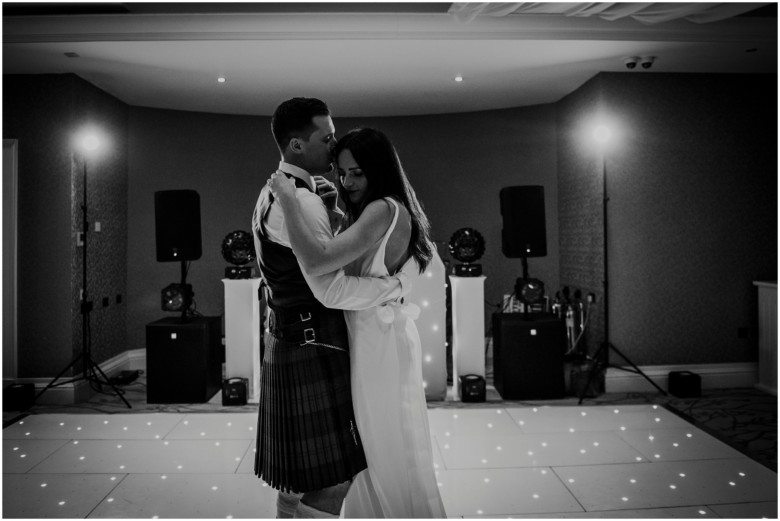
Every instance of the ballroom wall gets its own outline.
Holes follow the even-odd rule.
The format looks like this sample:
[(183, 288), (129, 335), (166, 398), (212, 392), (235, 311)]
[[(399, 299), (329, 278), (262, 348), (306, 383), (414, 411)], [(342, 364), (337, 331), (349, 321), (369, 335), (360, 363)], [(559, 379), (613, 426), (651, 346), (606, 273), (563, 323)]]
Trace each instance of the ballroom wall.
[[(747, 362), (756, 360), (754, 279), (777, 279), (776, 75), (677, 75), (641, 72), (600, 74), (558, 103), (475, 113), (393, 118), (340, 118), (339, 107), (332, 107), (339, 133), (358, 125), (374, 125), (390, 134), (429, 217), (444, 260), (449, 260), (445, 246), (455, 229), (472, 226), (484, 235), (488, 247), (482, 262), (486, 276), (485, 311), (487, 317), (521, 272), (520, 261), (501, 255), (498, 192), (504, 186), (539, 184), (545, 186), (548, 257), (529, 260), (531, 275), (544, 281), (552, 294), (563, 284), (600, 294), (601, 270), (599, 158), (574, 135), (583, 118), (601, 107), (621, 116), (625, 130), (621, 146), (610, 153), (607, 164), (610, 180), (611, 339), (639, 364)], [(80, 228), (81, 159), (69, 139), (87, 119), (101, 124), (111, 138), (110, 153), (89, 163), (90, 221), (102, 221), (104, 230), (90, 235), (90, 294), (95, 303), (92, 327), (97, 362), (145, 346), (145, 324), (168, 315), (160, 309), (160, 289), (179, 278), (179, 265), (155, 261), (154, 191), (189, 188), (201, 193), (203, 257), (191, 264), (188, 281), (193, 283), (198, 310), (207, 316), (223, 313), (221, 240), (234, 229), (248, 229), (257, 193), (279, 158), (269, 133), (270, 118), (173, 111), (129, 106), (73, 75), (37, 76), (4, 76), (4, 138), (19, 138), (19, 353), (21, 378), (53, 376), (80, 350), (81, 328), (78, 300), (81, 266), (75, 235)], [(597, 327), (590, 340), (601, 337)]]
[[(91, 320), (93, 358), (100, 362), (127, 350), (126, 308), (127, 268), (127, 105), (73, 74), (60, 75), (3, 75), (3, 138), (18, 139), (18, 377), (53, 377), (66, 367), (82, 348), (82, 319), (79, 302), (82, 285), (82, 249), (76, 246), (76, 234), (81, 231), (84, 156), (78, 149), (74, 138), (79, 131), (91, 124), (104, 130), (101, 152), (88, 161), (88, 214), (90, 225), (88, 236), (88, 297), (94, 304)], [(94, 233), (94, 222), (101, 222), (101, 232)], [(103, 307), (103, 298), (108, 298), (109, 306)], [(116, 303), (116, 295), (121, 295), (121, 303)]]
[[(179, 279), (179, 264), (155, 262), (154, 195), (155, 190), (194, 189), (200, 193), (203, 249), (202, 259), (192, 262), (187, 280), (192, 283), (199, 312), (209, 316), (223, 314), (223, 283), (225, 263), (220, 252), (221, 240), (235, 229), (249, 230), (256, 197), (268, 176), (278, 165), (279, 155), (270, 132), (270, 117), (245, 117), (130, 107), (130, 149), (128, 293), (133, 304), (128, 310), (128, 346), (132, 349), (145, 347), (145, 324), (167, 315), (160, 308), (160, 289)], [(558, 286), (557, 231), (557, 191), (555, 173), (555, 111), (552, 105), (442, 116), (383, 118), (339, 118), (339, 107), (331, 107), (338, 134), (357, 126), (375, 126), (388, 134), (397, 148), (403, 164), (431, 222), (433, 239), (437, 241), (442, 259), (449, 260), (446, 244), (457, 228), (474, 227), (486, 238), (486, 253), (482, 260), (486, 278), (486, 315), (509, 292), (521, 270), (519, 259), (506, 259), (501, 253), (501, 220), (497, 194), (503, 186), (537, 184), (545, 186), (548, 241), (548, 257), (529, 260), (530, 272), (553, 288)]]
[[(613, 127), (613, 138), (604, 154), (608, 179), (608, 241), (610, 340), (637, 365), (651, 365), (742, 362), (757, 360), (756, 280), (777, 280), (777, 75), (665, 74), (601, 73), (558, 104), (561, 270), (561, 283), (588, 288), (602, 298), (603, 266), (601, 156), (592, 139), (593, 117), (600, 113)], [(600, 305), (591, 337), (591, 350), (603, 337), (603, 316)], [(613, 354), (612, 361), (623, 362)]]

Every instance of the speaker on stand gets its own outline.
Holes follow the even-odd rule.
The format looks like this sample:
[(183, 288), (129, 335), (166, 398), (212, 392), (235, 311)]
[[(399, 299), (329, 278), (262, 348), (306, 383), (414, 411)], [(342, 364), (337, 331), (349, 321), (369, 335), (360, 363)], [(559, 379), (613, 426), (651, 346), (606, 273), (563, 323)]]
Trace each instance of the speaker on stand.
[(523, 304), (524, 313), (495, 313), (492, 318), (494, 357), (494, 386), (504, 399), (562, 398), (565, 394), (564, 367), (564, 354), (566, 346), (565, 323), (556, 316), (535, 312), (541, 310), (544, 297), (544, 284), (540, 280), (529, 277), (527, 258), (547, 256), (545, 207), (543, 186), (507, 186), (500, 191), (500, 205), (503, 222), (502, 233), (502, 253), (509, 258), (521, 258), (523, 275), (516, 280), (514, 294)]
[[(187, 262), (201, 258), (202, 253), (200, 211), (200, 200), (198, 192), (194, 190), (170, 190), (155, 192), (155, 216), (156, 250), (157, 262), (179, 261), (181, 268), (181, 281), (178, 287), (172, 285), (165, 289), (170, 293), (179, 292), (179, 296), (173, 297), (177, 301), (175, 307), (180, 309), (182, 322), (186, 322), (192, 301), (193, 295), (191, 285), (186, 284), (187, 270)], [(171, 306), (166, 307), (166, 298), (163, 295), (163, 310), (172, 311)], [(168, 296), (167, 302), (173, 298)]]
[(547, 255), (546, 230), (544, 192), (544, 186), (513, 186), (500, 189), (500, 204), (503, 221), (502, 236), (502, 253), (509, 258), (543, 257)]
[(531, 307), (540, 303), (544, 297), (544, 285), (540, 280), (529, 278), (527, 257), (542, 257), (547, 255), (545, 208), (543, 186), (532, 185), (507, 187), (500, 190), (500, 205), (503, 222), (502, 233), (502, 251), (507, 258), (522, 258), (522, 276), (516, 280), (514, 295), (524, 304), (525, 315), (528, 320)]
[(147, 403), (198, 403), (207, 401), (218, 391), (221, 384), (221, 317), (202, 317), (192, 311), (193, 294), (191, 285), (186, 282), (188, 263), (202, 256), (200, 208), (200, 197), (196, 190), (168, 190), (155, 192), (155, 212), (156, 256), (158, 262), (179, 262), (181, 267), (181, 282), (164, 288), (162, 294), (162, 310), (167, 311), (181, 311), (181, 318), (166, 318), (147, 324), (146, 332), (147, 354)]

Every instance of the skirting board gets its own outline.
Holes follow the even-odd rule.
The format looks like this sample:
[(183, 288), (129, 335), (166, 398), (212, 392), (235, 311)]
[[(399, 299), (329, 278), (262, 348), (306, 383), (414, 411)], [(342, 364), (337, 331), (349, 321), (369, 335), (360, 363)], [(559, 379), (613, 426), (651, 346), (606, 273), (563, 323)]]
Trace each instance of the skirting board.
[[(79, 403), (87, 400), (95, 393), (84, 379), (49, 388), (36, 402), (42, 404), (70, 404)], [(146, 349), (137, 349), (124, 352), (100, 364), (100, 368), (109, 378), (123, 370), (145, 370), (146, 364)], [(34, 383), (36, 395), (52, 382), (53, 378), (20, 378), (14, 381), (18, 383)], [(64, 376), (59, 381), (65, 382), (82, 374), (80, 373), (74, 377)]]
[[(668, 373), (674, 371), (689, 371), (701, 376), (701, 389), (719, 389), (753, 387), (758, 383), (758, 364), (754, 362), (746, 362), (744, 363), (711, 364), (671, 365), (647, 366), (639, 367), (646, 375), (663, 389), (668, 390)], [(636, 392), (658, 392), (642, 375), (612, 367), (608, 367), (605, 378), (605, 389), (607, 393)]]
[[(703, 389), (743, 388), (758, 385), (758, 364), (754, 362), (746, 363), (715, 364), (675, 365), (645, 366), (639, 368), (663, 389), (668, 389), (668, 374), (672, 371), (690, 371), (701, 376)], [(658, 392), (642, 375), (611, 367), (606, 371), (605, 381), (606, 393), (634, 392)], [(94, 393), (84, 380), (48, 389), (40, 399), (40, 403), (51, 404), (72, 404), (87, 400)], [(99, 365), (109, 377), (123, 370), (146, 370), (146, 349), (129, 350)], [(35, 378), (17, 380), (18, 383), (35, 383), (37, 395), (52, 379)]]

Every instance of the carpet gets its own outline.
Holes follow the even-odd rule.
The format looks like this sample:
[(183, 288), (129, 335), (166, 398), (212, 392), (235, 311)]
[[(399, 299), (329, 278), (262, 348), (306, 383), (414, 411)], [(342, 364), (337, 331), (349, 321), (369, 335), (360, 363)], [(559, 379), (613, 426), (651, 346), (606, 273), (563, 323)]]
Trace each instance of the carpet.
[(663, 404), (666, 408), (682, 417), (699, 428), (723, 441), (756, 461), (777, 472), (777, 396), (750, 388), (705, 390), (700, 398), (679, 398), (671, 397)]

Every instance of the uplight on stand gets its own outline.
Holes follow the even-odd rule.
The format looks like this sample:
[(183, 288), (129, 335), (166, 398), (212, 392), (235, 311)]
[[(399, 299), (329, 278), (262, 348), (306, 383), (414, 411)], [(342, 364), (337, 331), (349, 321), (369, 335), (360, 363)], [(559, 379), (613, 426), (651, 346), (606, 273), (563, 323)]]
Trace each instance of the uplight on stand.
[[(77, 140), (77, 147), (81, 149), (83, 154), (83, 180), (82, 211), (82, 227), (80, 245), (82, 249), (82, 284), (80, 300), (80, 310), (82, 317), (82, 350), (50, 383), (36, 395), (36, 401), (50, 388), (82, 380), (86, 380), (94, 391), (109, 394), (103, 390), (104, 386), (109, 387), (115, 395), (119, 397), (127, 407), (131, 408), (131, 404), (123, 397), (124, 392), (111, 383), (106, 375), (91, 356), (90, 313), (94, 304), (88, 299), (87, 255), (88, 235), (89, 227), (87, 215), (88, 211), (87, 197), (88, 193), (87, 186), (87, 158), (93, 156), (100, 146), (99, 137), (90, 131), (83, 134)], [(76, 364), (80, 359), (83, 364), (83, 374), (59, 383), (60, 378)]]
[(603, 218), (603, 263), (604, 267), (603, 282), (604, 328), (604, 340), (592, 358), (593, 364), (589, 374), (587, 382), (580, 395), (579, 402), (581, 404), (592, 382), (596, 375), (610, 366), (608, 353), (612, 350), (624, 359), (630, 367), (613, 366), (619, 369), (637, 374), (643, 377), (664, 395), (668, 394), (651, 379), (625, 355), (611, 343), (609, 335), (609, 297), (608, 274), (608, 203), (609, 199), (607, 187), (607, 158), (606, 151), (613, 138), (611, 127), (602, 123), (594, 126), (592, 137), (599, 148), (602, 166), (603, 202), (602, 206)]

